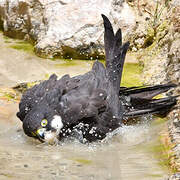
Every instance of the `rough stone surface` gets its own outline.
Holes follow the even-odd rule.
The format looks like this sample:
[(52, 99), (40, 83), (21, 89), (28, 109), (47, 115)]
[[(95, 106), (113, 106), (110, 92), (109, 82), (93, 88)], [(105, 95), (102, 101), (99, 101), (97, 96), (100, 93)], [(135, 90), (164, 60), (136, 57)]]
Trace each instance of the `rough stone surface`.
[(123, 34), (124, 34), (132, 30), (135, 25), (135, 17), (133, 12), (127, 3), (123, 0), (63, 0), (59, 1), (55, 0), (0, 0), (0, 24), (3, 24), (4, 33), (9, 36), (17, 38), (24, 38), (33, 41), (35, 44), (35, 51), (38, 55), (47, 57), (62, 56), (69, 58), (84, 58), (82, 59), (100, 58), (104, 57), (103, 44), (103, 28), (101, 15), (102, 13), (108, 16), (112, 22), (114, 27), (123, 29)]
[[(175, 84), (179, 85), (180, 83), (180, 1), (176, 0), (169, 1), (168, 5), (163, 4), (166, 1), (153, 1), (141, 0), (137, 4), (131, 0), (132, 6), (135, 10), (139, 12), (135, 28), (134, 27), (134, 32), (130, 32), (130, 34), (127, 34), (127, 38), (131, 43), (131, 50), (137, 52), (139, 61), (143, 66), (143, 72), (142, 76), (145, 84), (161, 84), (169, 82), (177, 83)], [(178, 100), (177, 106), (169, 115), (170, 122), (169, 127), (170, 140), (174, 146), (173, 150), (173, 154), (171, 160), (172, 168), (176, 168), (178, 172), (180, 172), (180, 100)], [(179, 86), (173, 91), (173, 95), (180, 95), (180, 86)], [(169, 180), (180, 179), (179, 173), (172, 176)], [(159, 2), (159, 10), (155, 11), (157, 2)], [(168, 93), (172, 94), (171, 92)]]
[[(167, 57), (168, 61), (167, 75), (167, 79), (177, 84), (180, 84), (180, 34), (174, 33), (174, 38), (169, 52)], [(174, 152), (173, 163), (176, 167), (179, 172), (180, 170), (180, 99), (179, 99), (177, 107), (170, 115), (170, 119), (172, 119), (172, 120), (169, 125), (169, 130), (171, 138), (172, 143), (176, 145), (175, 146), (173, 149)], [(178, 86), (174, 92), (175, 95), (180, 95), (180, 86)]]
[(180, 173), (177, 173), (175, 174), (171, 176), (170, 176), (168, 180), (179, 180), (180, 178)]
[[(143, 74), (144, 80), (146, 84), (160, 84), (170, 82), (172, 82), (178, 85), (180, 84), (180, 30), (180, 7), (178, 1), (172, 0), (169, 5), (166, 9), (164, 9), (166, 15), (161, 17), (161, 20), (157, 27), (147, 26), (145, 28), (145, 32), (144, 29), (142, 35), (139, 30), (135, 34), (134, 36), (138, 35), (137, 36), (134, 41), (132, 41), (137, 50), (138, 50), (139, 56), (138, 55), (139, 60), (144, 66), (143, 70)], [(169, 115), (170, 122), (169, 125), (169, 132), (171, 141), (174, 146), (171, 161), (172, 166), (176, 168), (179, 173), (180, 171), (180, 99), (179, 99), (176, 107)], [(180, 85), (173, 91), (173, 95), (180, 95)], [(172, 179), (180, 179), (179, 177), (177, 174), (169, 178)], [(146, 40), (148, 40), (147, 46), (143, 46)]]

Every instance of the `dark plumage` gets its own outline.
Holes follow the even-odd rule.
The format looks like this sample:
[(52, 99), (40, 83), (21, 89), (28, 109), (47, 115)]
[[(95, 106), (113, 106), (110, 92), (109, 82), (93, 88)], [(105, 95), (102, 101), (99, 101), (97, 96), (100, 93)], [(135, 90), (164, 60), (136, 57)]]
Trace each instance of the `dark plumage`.
[(89, 142), (105, 138), (107, 133), (111, 132), (121, 126), (124, 119), (149, 113), (162, 114), (167, 113), (176, 103), (176, 97), (169, 97), (156, 100), (152, 98), (156, 95), (166, 91), (175, 86), (172, 84), (161, 85), (150, 87), (134, 87), (130, 88), (120, 87), (122, 73), (125, 56), (129, 46), (129, 42), (122, 44), (122, 39), (121, 30), (120, 28), (115, 35), (110, 22), (106, 16), (102, 15), (104, 22), (105, 33), (104, 35), (106, 59), (106, 67), (101, 63), (97, 61), (93, 65), (92, 70), (85, 74), (71, 78), (68, 74), (58, 80), (56, 75), (54, 74), (47, 80), (29, 89), (23, 94), (19, 107), (19, 111), (17, 115), (23, 123), (24, 132), (29, 136), (35, 137), (42, 141), (54, 142), (77, 132), (85, 139)]

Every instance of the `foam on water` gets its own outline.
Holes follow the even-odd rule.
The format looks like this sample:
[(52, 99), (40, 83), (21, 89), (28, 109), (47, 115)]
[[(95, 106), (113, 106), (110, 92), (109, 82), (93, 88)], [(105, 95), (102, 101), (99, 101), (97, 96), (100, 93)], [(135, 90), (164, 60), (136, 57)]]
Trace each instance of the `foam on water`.
[[(146, 146), (150, 142), (157, 136), (158, 129), (154, 129), (148, 122), (150, 120), (145, 118), (143, 123), (129, 126), (123, 126), (111, 133), (109, 133), (106, 139), (100, 142), (96, 142), (89, 144), (82, 144), (77, 137), (69, 137), (55, 146), (50, 146), (44, 143), (44, 145), (38, 141), (26, 136), (23, 131), (21, 122), (14, 120), (14, 123), (5, 123), (8, 121), (5, 121), (3, 126), (0, 126), (0, 174), (5, 174), (13, 177), (13, 179), (23, 180), (34, 179), (76, 179), (81, 180), (100, 179), (104, 180), (109, 179), (132, 180), (136, 179), (141, 180), (162, 180), (166, 173), (158, 164), (157, 160), (142, 147), (138, 145)], [(0, 175), (0, 179), (4, 179), (4, 175)], [(0, 125), (3, 124), (1, 120)], [(15, 118), (14, 114), (12, 118)]]

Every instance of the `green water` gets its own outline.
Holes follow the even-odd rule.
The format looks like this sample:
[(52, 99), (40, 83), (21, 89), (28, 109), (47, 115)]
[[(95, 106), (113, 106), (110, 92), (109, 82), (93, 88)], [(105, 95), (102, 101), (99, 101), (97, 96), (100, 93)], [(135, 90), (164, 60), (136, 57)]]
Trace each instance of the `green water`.
[[(138, 63), (125, 63), (123, 71), (121, 86), (125, 86), (129, 87), (134, 86), (141, 86), (142, 84), (142, 82), (140, 78), (141, 72), (141, 68)], [(78, 65), (82, 64), (82, 67), (85, 63), (87, 64), (91, 67), (93, 65), (94, 61), (86, 60), (65, 60), (61, 59), (63, 60), (58, 60), (56, 61), (61, 61), (61, 64), (57, 64), (56, 66), (60, 68), (70, 67), (74, 66), (78, 66)], [(105, 64), (105, 60), (99, 60), (104, 64)]]
[[(69, 179), (76, 180), (161, 180), (166, 177), (167, 172), (159, 163), (159, 161), (152, 152), (147, 151), (147, 147), (156, 145), (158, 134), (164, 123), (153, 125), (149, 123), (138, 124), (133, 126), (125, 126), (119, 129), (117, 135), (112, 138), (107, 138), (107, 140), (101, 143), (95, 143), (88, 145), (81, 144), (75, 140), (68, 140), (62, 143), (58, 146), (50, 146), (41, 143), (26, 136), (22, 130), (22, 122), (15, 116), (18, 109), (18, 98), (14, 99), (12, 93), (11, 89), (8, 96), (7, 92), (0, 91), (0, 179), (5, 180), (13, 179), (14, 180), (38, 180), (42, 179), (51, 180), (65, 180)], [(50, 74), (55, 73), (60, 77), (65, 74), (69, 74), (74, 76), (88, 72), (92, 68), (93, 61), (72, 60), (58, 60), (54, 61), (46, 59), (39, 58), (32, 53), (29, 53), (25, 50), (10, 47), (11, 43), (15, 43), (12, 39), (8, 39), (9, 43), (0, 35), (0, 66), (1, 70), (0, 79), (0, 88), (4, 88), (11, 87), (21, 82), (28, 82), (47, 78)], [(140, 85), (140, 69), (138, 65), (129, 63), (125, 65), (122, 83), (123, 86)]]

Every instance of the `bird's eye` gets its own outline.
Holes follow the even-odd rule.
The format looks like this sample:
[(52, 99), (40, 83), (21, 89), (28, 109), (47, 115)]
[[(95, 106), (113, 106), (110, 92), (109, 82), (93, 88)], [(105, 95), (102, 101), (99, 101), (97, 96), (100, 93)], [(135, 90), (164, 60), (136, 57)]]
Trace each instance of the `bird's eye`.
[(41, 126), (43, 127), (47, 127), (46, 126), (48, 123), (47, 119), (43, 119), (41, 122)]

